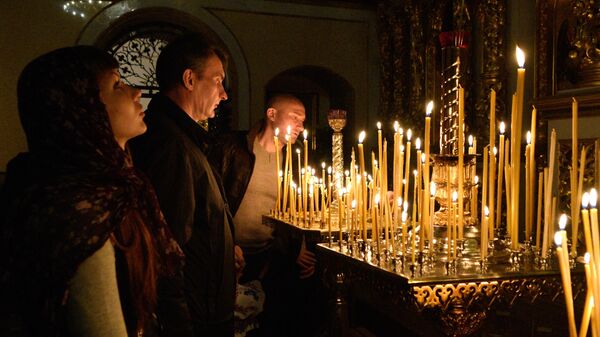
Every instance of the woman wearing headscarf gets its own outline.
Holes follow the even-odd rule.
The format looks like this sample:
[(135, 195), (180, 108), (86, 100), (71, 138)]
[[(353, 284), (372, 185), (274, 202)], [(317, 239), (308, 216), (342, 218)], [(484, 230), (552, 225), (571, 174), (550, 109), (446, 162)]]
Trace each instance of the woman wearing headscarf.
[[(183, 255), (166, 225), (153, 190), (145, 177), (133, 167), (126, 146), (126, 141), (146, 131), (140, 100), (140, 91), (124, 84), (120, 78), (116, 61), (105, 52), (93, 47), (79, 46), (59, 49), (39, 57), (26, 66), (18, 81), (18, 104), (21, 121), (27, 137), (29, 152), (20, 154), (8, 164), (6, 181), (1, 194), (0, 231), (0, 330), (7, 330), (11, 335), (34, 336), (149, 336), (158, 332), (161, 324), (165, 336), (190, 334), (183, 324), (178, 326), (161, 319), (161, 312), (181, 313), (176, 319), (185, 321), (185, 304), (178, 300)], [(164, 301), (156, 292), (162, 288), (167, 295)], [(162, 301), (170, 308), (161, 310)]]

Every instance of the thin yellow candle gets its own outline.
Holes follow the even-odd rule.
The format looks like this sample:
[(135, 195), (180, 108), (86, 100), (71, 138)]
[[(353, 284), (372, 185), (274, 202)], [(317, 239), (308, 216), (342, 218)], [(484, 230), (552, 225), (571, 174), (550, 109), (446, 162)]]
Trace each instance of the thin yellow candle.
[(359, 161), (360, 175), (361, 187), (362, 199), (359, 205), (360, 211), (361, 227), (363, 230), (363, 239), (366, 243), (366, 216), (367, 196), (365, 176), (365, 162), (364, 157), (363, 142), (366, 135), (365, 131), (361, 131), (359, 135), (358, 151)]
[(496, 92), (493, 88), (490, 91), (490, 123), (489, 138), (490, 142), (489, 143), (491, 149), (495, 146), (495, 134), (496, 120), (495, 116), (496, 110)]
[[(274, 133), (274, 143), (276, 155), (276, 172), (278, 177), (279, 178), (281, 169), (280, 166), (280, 157), (279, 138), (278, 140), (279, 132), (279, 128), (275, 128)], [(277, 202), (276, 207), (276, 214), (278, 215), (280, 210), (281, 198), (281, 190), (280, 185), (281, 183), (278, 178), (278, 180)]]
[(342, 188), (338, 188), (337, 194), (338, 210), (338, 223), (339, 239), (340, 251), (341, 251), (343, 235), (343, 216), (344, 212), (343, 211), (344, 207), (343, 204), (342, 197), (344, 193), (344, 189)]
[(404, 194), (403, 198), (404, 200), (408, 200), (408, 194), (410, 182), (409, 180), (410, 168), (410, 160), (411, 140), (412, 132), (409, 128), (406, 135), (407, 137), (407, 141), (405, 153), (406, 159), (406, 163), (404, 181)]
[(428, 221), (429, 230), (428, 235), (429, 233), (429, 244), (430, 254), (434, 253), (433, 252), (433, 242), (434, 222), (435, 198), (436, 190), (436, 186), (435, 182), (431, 181), (430, 183), (429, 214), (429, 219), (428, 217), (429, 223)]
[(453, 258), (456, 258), (457, 248), (457, 241), (458, 237), (457, 230), (460, 225), (458, 222), (459, 218), (459, 216), (457, 216), (457, 210), (458, 212), (460, 206), (457, 204), (459, 199), (459, 194), (457, 191), (453, 191), (452, 195), (452, 199), (453, 211), (451, 213), (453, 220), (452, 224), (453, 224), (452, 238), (454, 243), (452, 251), (452, 254)]
[(600, 253), (600, 236), (598, 224), (598, 214), (596, 206), (598, 195), (596, 189), (592, 188), (589, 193), (590, 197), (590, 207), (591, 205), (590, 213), (591, 227), (593, 251), (593, 260), (596, 265), (596, 271), (600, 270)]
[(459, 95), (459, 99), (458, 103), (459, 107), (458, 128), (458, 210), (458, 239), (463, 240), (464, 212), (464, 204), (463, 200), (464, 196), (464, 130), (464, 108), (465, 104), (464, 91), (464, 87), (459, 87), (458, 91)]
[(283, 182), (283, 171), (279, 171), (278, 174), (277, 193), (277, 199), (276, 214), (279, 218), (280, 215), (281, 209), (281, 185)]
[(479, 180), (479, 176), (475, 175), (473, 179), (472, 193), (471, 198), (471, 216), (477, 218), (478, 216), (478, 198)]
[(488, 205), (490, 213), (489, 220), (489, 228), (493, 230), (496, 226), (495, 225), (495, 215), (496, 211), (495, 206), (495, 188), (496, 168), (497, 148), (494, 146), (490, 147), (491, 151), (490, 156), (489, 176), (488, 185), (488, 195), (489, 201)]
[(489, 145), (484, 147), (483, 152), (483, 170), (482, 174), (483, 178), (482, 187), (481, 212), (482, 210), (481, 219), (485, 216), (484, 211), (488, 201), (487, 197), (488, 177), (488, 161)]
[(512, 215), (512, 224), (513, 228), (512, 237), (512, 250), (518, 250), (518, 237), (519, 209), (520, 187), (521, 137), (522, 117), (522, 113), (524, 90), (525, 70), (524, 66), (525, 56), (521, 49), (517, 46), (516, 51), (519, 68), (517, 70), (517, 91), (516, 95), (517, 99), (517, 108), (512, 117), (516, 127), (510, 131), (513, 136), (511, 156), (512, 164), (512, 171), (511, 175), (512, 185), (511, 191), (512, 195), (511, 201), (512, 205), (511, 209)]
[[(411, 221), (412, 225), (411, 246), (411, 259), (413, 264), (415, 263), (416, 243), (416, 238), (417, 234), (416, 229), (417, 225), (416, 214), (417, 205), (415, 202), (416, 198), (414, 197), (413, 196), (412, 213), (412, 217)], [(416, 172), (417, 171), (413, 172), (416, 179), (417, 174), (416, 173)], [(415, 195), (416, 193), (416, 183), (415, 185)]]
[(417, 222), (417, 208), (418, 210), (417, 197), (418, 192), (417, 185), (418, 174), (417, 170), (413, 170), (414, 182), (413, 196), (412, 211), (412, 219), (411, 217), (413, 231), (413, 235), (412, 237), (414, 241), (415, 239), (416, 232), (415, 230)]
[(498, 173), (497, 186), (496, 205), (495, 224), (498, 225), (500, 224), (502, 211), (502, 195), (503, 185), (505, 154), (505, 123), (500, 121), (499, 130), (500, 135), (499, 138), (499, 150)]
[(565, 296), (565, 300), (567, 308), (569, 331), (570, 337), (577, 337), (577, 333), (575, 323), (574, 310), (572, 292), (570, 277), (570, 270), (567, 262), (566, 265), (564, 257), (567, 253), (565, 251), (563, 239), (561, 233), (557, 232), (555, 236), (555, 242), (557, 246), (557, 253), (563, 286)]
[[(407, 230), (407, 217), (408, 219), (407, 206), (403, 207), (403, 211), (401, 216), (402, 226), (402, 238), (400, 244), (400, 250), (403, 255), (406, 250)], [(405, 201), (404, 205), (408, 204)]]
[[(586, 283), (588, 287), (585, 304), (584, 305), (584, 311), (580, 328), (579, 337), (586, 337), (592, 312), (594, 307), (594, 299), (593, 292), (591, 288), (595, 286), (595, 284), (592, 277), (592, 273), (590, 267), (590, 255), (587, 251), (584, 256), (584, 267), (586, 279)], [(597, 319), (594, 320), (597, 321)]]
[(578, 175), (578, 179), (576, 191), (576, 195), (574, 197), (576, 202), (575, 207), (576, 212), (574, 217), (572, 217), (572, 244), (571, 255), (574, 259), (577, 255), (578, 228), (579, 226), (579, 217), (580, 205), (579, 200), (581, 200), (583, 185), (584, 173), (586, 158), (586, 146), (583, 146), (581, 153), (580, 159), (582, 164), (580, 167), (580, 171)]
[[(430, 134), (431, 115), (433, 108), (433, 101), (430, 101), (427, 105), (426, 109), (425, 128), (424, 149), (425, 157), (425, 161), (423, 170), (424, 186), (423, 209), (424, 209), (422, 222), (423, 226), (430, 223), (429, 219), (433, 216), (430, 211), (430, 187), (429, 189), (430, 181)], [(428, 230), (429, 237), (431, 237), (431, 232), (430, 234)]]
[[(378, 151), (378, 155), (377, 159), (379, 163), (382, 163), (382, 137), (381, 122), (377, 122), (376, 127), (377, 125), (377, 131)], [(381, 172), (380, 170), (379, 181), (381, 181)]]
[(372, 208), (372, 238), (375, 245), (376, 243), (377, 249), (377, 253), (379, 256), (380, 252), (380, 232), (379, 215), (378, 217), (379, 209), (380, 197), (379, 193), (374, 196), (374, 200), (373, 201), (374, 205)]
[[(393, 160), (393, 186), (394, 200), (399, 197), (399, 182), (401, 181), (401, 177), (398, 176), (398, 167), (400, 151), (399, 132), (399, 123), (395, 120), (393, 127), (394, 127)], [(394, 213), (394, 217), (398, 216), (397, 215), (396, 207), (395, 207)]]
[[(452, 200), (451, 185), (448, 178), (448, 182), (446, 184), (446, 199), (447, 217), (446, 221), (447, 239), (447, 255), (448, 261), (450, 261), (452, 254), (451, 255), (452, 237), (452, 230), (454, 219), (454, 215), (453, 217), (454, 212)], [(447, 166), (447, 176), (450, 177), (450, 166)]]
[(383, 155), (381, 163), (381, 175), (382, 179), (381, 186), (381, 200), (382, 204), (381, 211), (384, 223), (384, 236), (387, 246), (389, 243), (389, 228), (390, 226), (388, 214), (389, 215), (388, 207), (387, 186), (388, 186), (387, 179), (387, 140), (384, 140), (383, 147)]
[(487, 206), (484, 209), (484, 216), (482, 222), (481, 234), (480, 243), (481, 258), (484, 259), (487, 257), (488, 247), (488, 228), (489, 214), (489, 210)]
[(405, 148), (403, 144), (403, 140), (404, 136), (402, 128), (399, 128), (399, 150), (398, 173), (398, 197), (402, 197), (403, 195), (403, 191), (404, 185), (403, 181), (404, 177), (404, 164)]
[[(536, 170), (537, 170), (536, 163), (536, 157), (535, 152), (536, 148), (537, 112), (536, 108), (533, 105), (532, 109), (531, 122), (531, 136), (530, 159), (530, 163), (529, 167), (530, 173), (530, 185), (526, 187), (531, 191), (531, 197), (528, 201), (530, 204), (530, 208), (533, 213), (534, 207), (535, 196)], [(532, 225), (533, 223), (533, 214), (531, 215), (532, 219)]]
[(287, 132), (285, 136), (286, 144), (286, 158), (284, 168), (284, 187), (283, 204), (284, 218), (287, 213), (287, 206), (288, 194), (289, 182), (288, 178), (291, 167), (291, 143), (290, 138), (291, 128), (289, 125), (287, 128)]
[(535, 245), (536, 249), (540, 249), (541, 232), (542, 210), (542, 200), (544, 181), (544, 173), (540, 171), (538, 179), (538, 184), (537, 207), (536, 230), (536, 243)]
[(469, 144), (468, 150), (468, 154), (474, 154), (473, 149), (473, 144), (474, 138), (473, 140), (473, 135), (469, 135), (468, 138), (468, 146)]
[(314, 186), (311, 182), (309, 185), (309, 194), (308, 192), (310, 208), (309, 211), (309, 228), (313, 228), (314, 226), (314, 202), (313, 204), (314, 198), (313, 199), (314, 193)]
[(529, 188), (530, 184), (530, 160), (531, 138), (531, 133), (527, 131), (527, 144), (525, 150), (525, 175), (526, 173), (525, 181), (526, 186), (525, 205), (525, 240), (528, 241), (531, 239), (532, 223), (532, 215), (531, 204), (529, 201), (532, 196), (532, 194)]
[(554, 172), (555, 159), (556, 151), (556, 130), (552, 129), (551, 133), (550, 142), (549, 165), (547, 177), (546, 185), (544, 189), (545, 193), (544, 206), (545, 206), (544, 219), (544, 239), (542, 243), (542, 257), (546, 259), (547, 253), (547, 249), (549, 244), (550, 226), (552, 207), (552, 196)]

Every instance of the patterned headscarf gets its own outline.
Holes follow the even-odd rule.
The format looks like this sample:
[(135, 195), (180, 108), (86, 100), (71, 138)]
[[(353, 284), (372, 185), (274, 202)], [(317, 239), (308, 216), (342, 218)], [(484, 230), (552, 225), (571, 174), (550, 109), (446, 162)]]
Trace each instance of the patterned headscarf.
[(53, 312), (65, 293), (67, 284), (79, 265), (102, 246), (132, 212), (141, 218), (140, 225), (145, 225), (152, 237), (159, 274), (168, 276), (179, 271), (183, 260), (183, 253), (171, 235), (160, 210), (156, 196), (147, 178), (132, 166), (129, 154), (121, 149), (114, 138), (105, 107), (99, 97), (98, 74), (118, 67), (118, 63), (105, 52), (90, 46), (78, 46), (59, 49), (35, 59), (22, 72), (18, 85), (18, 101), (21, 121), (26, 134), (30, 152), (18, 156), (9, 163), (3, 194), (7, 207), (0, 216), (4, 223), (2, 229), (0, 274), (3, 291), (10, 289), (8, 296), (23, 304), (26, 310), (52, 326)]

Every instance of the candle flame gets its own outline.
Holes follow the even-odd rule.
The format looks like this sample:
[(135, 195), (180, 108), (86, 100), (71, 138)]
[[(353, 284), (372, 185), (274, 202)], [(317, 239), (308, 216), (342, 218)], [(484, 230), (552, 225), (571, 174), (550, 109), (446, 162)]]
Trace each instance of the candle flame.
[(405, 223), (407, 220), (408, 215), (406, 211), (403, 211), (402, 216), (401, 218), (403, 223)]
[(416, 150), (420, 150), (421, 146), (421, 142), (420, 138), (416, 138), (415, 142), (415, 146)]
[(347, 178), (350, 174), (349, 170), (345, 170), (344, 174)]
[(327, 171), (328, 174), (331, 174), (332, 172), (332, 167), (330, 166), (328, 166)]
[(278, 173), (278, 176), (281, 177), (283, 176), (283, 172), (281, 169)]
[(592, 208), (596, 208), (597, 198), (598, 197), (597, 192), (595, 188), (592, 188), (590, 191), (590, 205)]
[(424, 164), (426, 159), (425, 157), (425, 153), (422, 153), (421, 156), (421, 160), (422, 164)]
[(557, 247), (560, 247), (562, 244), (562, 236), (560, 232), (556, 232), (554, 236), (554, 240)]
[(433, 101), (429, 101), (429, 102), (426, 107), (426, 117), (430, 117), (431, 114), (433, 109)]
[(380, 130), (381, 130), (381, 122), (377, 122), (376, 125), (377, 125), (377, 129)]
[(405, 213), (407, 209), (408, 211), (408, 203), (409, 202), (405, 201), (403, 203), (403, 209)]
[(531, 144), (532, 136), (530, 131), (528, 131), (526, 135), (526, 141), (529, 146)]
[(366, 134), (364, 130), (360, 132), (358, 142), (359, 140), (359, 144), (362, 144), (366, 136)]
[(452, 196), (452, 202), (457, 202), (458, 198), (458, 193), (457, 191), (453, 191)]
[(307, 140), (308, 132), (305, 128), (303, 131), (303, 134), (304, 140)]
[(567, 215), (563, 213), (560, 217), (559, 220), (559, 227), (561, 230), (565, 230), (567, 222)]
[(469, 135), (468, 138), (468, 142), (469, 146), (472, 146), (473, 144), (473, 135)]
[(404, 145), (400, 145), (400, 151), (403, 152), (404, 152), (405, 148)]
[(299, 196), (300, 194), (301, 196), (301, 189), (302, 191), (301, 187), (298, 187), (297, 191)]
[(408, 129), (407, 132), (407, 140), (410, 141), (412, 136), (412, 132), (411, 129)]
[(505, 129), (506, 127), (504, 122), (502, 120), (501, 124), (500, 122), (499, 131), (502, 136), (505, 132)]
[(394, 121), (393, 127), (395, 132), (399, 132), (399, 127), (400, 129), (398, 121)]
[(474, 176), (474, 184), (477, 185), (479, 181), (479, 177), (477, 176), (478, 175)]
[(488, 217), (490, 213), (488, 206), (485, 206), (484, 211), (485, 218), (486, 217)]
[(416, 177), (418, 173), (418, 171), (417, 170), (413, 170), (413, 175)]
[(296, 151), (297, 154), (300, 154), (301, 152), (299, 148), (297, 148)]
[(584, 262), (586, 265), (590, 263), (590, 253), (588, 252), (586, 252), (584, 256)]
[(301, 170), (301, 174), (304, 175), (305, 173), (305, 168), (302, 168)]
[(289, 142), (290, 140), (290, 135), (288, 134), (286, 134), (285, 137), (286, 142)]
[(295, 182), (293, 181), (291, 181), (291, 185), (293, 189), (296, 189), (297, 186)]
[(279, 133), (279, 128), (275, 128), (275, 136), (278, 137)]
[(585, 192), (582, 196), (582, 208), (584, 208), (584, 209), (588, 207), (590, 200), (590, 196), (588, 192)]
[(525, 59), (525, 55), (523, 51), (517, 45), (516, 48), (516, 57), (519, 68), (523, 68), (524, 67)]
[(374, 198), (374, 201), (376, 205), (378, 205), (380, 201), (380, 194), (376, 194)]
[(496, 154), (497, 155), (498, 152), (497, 147), (494, 146), (493, 149), (493, 151), (492, 151), (495, 157)]
[(399, 130), (399, 134), (402, 135), (403, 135), (404, 131), (403, 128), (400, 127)]
[(352, 209), (355, 209), (357, 205), (357, 201), (356, 200), (352, 200), (351, 205)]
[(436, 192), (436, 186), (435, 182), (432, 181), (430, 184), (430, 192), (431, 196), (435, 196)]
[(322, 169), (325, 169), (326, 165), (325, 161), (324, 163), (323, 161), (321, 165)]
[(291, 134), (291, 127), (289, 124), (287, 127), (286, 134), (289, 135)]
[(403, 198), (399, 197), (397, 199), (397, 207), (400, 207), (398, 208), (402, 207), (402, 199)]

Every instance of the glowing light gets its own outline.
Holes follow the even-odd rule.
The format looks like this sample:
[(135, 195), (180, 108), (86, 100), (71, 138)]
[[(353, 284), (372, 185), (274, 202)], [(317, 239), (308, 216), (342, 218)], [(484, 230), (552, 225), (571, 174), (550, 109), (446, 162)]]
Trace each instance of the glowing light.
[(556, 246), (561, 246), (562, 244), (562, 234), (560, 232), (556, 232), (554, 236), (554, 239)]
[(505, 129), (506, 127), (504, 122), (501, 122), (499, 128), (499, 130), (500, 134), (504, 134), (505, 133)]
[(559, 227), (561, 230), (565, 230), (567, 222), (567, 215), (563, 213), (560, 217), (559, 220)]
[(523, 51), (517, 45), (516, 48), (516, 55), (517, 61), (519, 68), (523, 68), (524, 67), (525, 59), (525, 55)]
[(426, 107), (426, 117), (430, 117), (431, 114), (433, 109), (433, 101), (429, 101), (429, 102)]
[(412, 132), (410, 128), (409, 130), (408, 128), (406, 136), (408, 141), (410, 141), (412, 136)]
[(582, 196), (582, 208), (584, 208), (584, 209), (588, 207), (590, 200), (590, 196), (588, 192), (585, 192)]
[(361, 144), (362, 144), (366, 136), (366, 134), (364, 130), (360, 132), (358, 140), (360, 145)]

